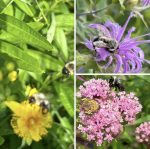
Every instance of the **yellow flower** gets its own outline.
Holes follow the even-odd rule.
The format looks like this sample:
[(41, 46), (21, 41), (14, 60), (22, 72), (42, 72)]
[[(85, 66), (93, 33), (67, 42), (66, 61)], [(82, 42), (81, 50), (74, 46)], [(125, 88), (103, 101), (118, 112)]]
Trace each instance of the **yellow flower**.
[(37, 142), (43, 138), (41, 137), (45, 135), (48, 133), (47, 128), (51, 128), (52, 124), (52, 118), (50, 113), (48, 112), (47, 114), (43, 114), (40, 106), (35, 104), (31, 104), (26, 101), (19, 103), (15, 101), (6, 101), (5, 103), (13, 112), (14, 113), (11, 121), (11, 126), (13, 127), (15, 134), (16, 134), (24, 140), (27, 144), (31, 144), (32, 140), (36, 141)]
[(30, 88), (32, 87), (28, 85), (26, 88), (26, 90), (25, 94), (30, 97), (31, 96), (34, 94), (38, 93), (38, 90), (35, 88)]
[(15, 68), (15, 64), (12, 62), (8, 62), (10, 63), (7, 63), (6, 67), (8, 71), (13, 71)]
[(13, 82), (14, 81), (17, 79), (17, 72), (15, 71), (13, 71), (9, 73), (8, 76), (9, 80)]

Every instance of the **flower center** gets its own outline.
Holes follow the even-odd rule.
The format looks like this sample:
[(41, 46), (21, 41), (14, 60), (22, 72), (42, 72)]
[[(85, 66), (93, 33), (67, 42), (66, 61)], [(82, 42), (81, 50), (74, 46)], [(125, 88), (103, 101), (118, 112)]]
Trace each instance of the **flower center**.
[(31, 127), (36, 124), (36, 119), (32, 117), (29, 118), (27, 124), (28, 122), (28, 127)]

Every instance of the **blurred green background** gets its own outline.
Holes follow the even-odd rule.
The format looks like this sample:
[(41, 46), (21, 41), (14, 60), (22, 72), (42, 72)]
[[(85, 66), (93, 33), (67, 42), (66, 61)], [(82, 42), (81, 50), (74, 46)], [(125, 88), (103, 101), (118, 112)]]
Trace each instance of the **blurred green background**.
[[(116, 77), (120, 78), (121, 80), (121, 82), (125, 88), (125, 90), (127, 93), (134, 92), (137, 97), (139, 98), (139, 102), (143, 105), (142, 112), (141, 112), (137, 115), (137, 119), (134, 125), (126, 125), (124, 128), (124, 133), (111, 143), (104, 147), (104, 146), (99, 147), (98, 148), (94, 142), (89, 142), (86, 140), (86, 136), (85, 136), (78, 131), (77, 132), (77, 138), (79, 138), (81, 139), (77, 140), (77, 149), (107, 149), (148, 149), (148, 146), (146, 145), (137, 143), (135, 139), (135, 133), (134, 135), (135, 128), (145, 121), (150, 121), (150, 94), (149, 90), (150, 86), (150, 76), (148, 75), (134, 75), (130, 76), (126, 75), (117, 75)], [(109, 80), (110, 77), (112, 77), (108, 75), (102, 76), (104, 75), (94, 75), (96, 76), (89, 75), (84, 76), (79, 76), (86, 81), (93, 78), (97, 79), (99, 78)], [(80, 99), (77, 99), (77, 127), (79, 119), (78, 118)], [(77, 81), (77, 90), (78, 92), (78, 87), (84, 82), (79, 79)], [(83, 140), (81, 142), (78, 140)]]
[[(100, 66), (96, 64), (92, 57), (92, 52), (84, 46), (83, 42), (87, 39), (91, 39), (91, 34), (93, 30), (89, 29), (88, 25), (92, 23), (99, 23), (103, 24), (104, 23), (108, 20), (119, 23), (122, 27), (123, 26), (129, 15), (134, 5), (133, 5), (136, 0), (88, 0), (80, 1), (82, 0), (77, 0), (77, 19), (76, 26), (77, 34), (76, 32), (77, 40), (76, 38), (77, 44), (76, 42), (77, 52), (76, 60), (77, 62), (77, 71), (81, 70), (85, 73), (94, 73), (99, 72), (108, 73), (113, 72), (113, 70), (112, 66), (109, 67), (106, 72), (102, 72), (101, 65), (103, 66), (103, 62)], [(138, 15), (136, 18), (131, 19), (131, 20), (127, 27), (127, 32), (129, 28), (133, 26), (136, 27), (136, 31), (132, 33), (132, 37), (139, 36), (150, 32), (150, 9), (147, 9), (141, 12), (145, 20), (145, 24), (144, 25), (144, 23)], [(150, 44), (142, 44), (144, 45), (140, 45), (140, 46), (143, 50), (145, 54), (145, 59), (146, 59), (150, 60), (150, 52), (149, 50)], [(150, 72), (150, 67), (148, 64), (144, 63), (142, 73), (146, 73)], [(97, 13), (93, 14), (90, 13), (93, 11), (98, 11)], [(120, 6), (122, 5), (119, 3), (124, 3), (124, 6)], [(149, 39), (149, 37), (147, 37), (143, 39)], [(84, 13), (89, 12), (88, 15)], [(147, 24), (147, 28), (145, 25), (146, 24)]]
[(21, 144), (21, 138), (15, 135), (10, 125), (10, 121), (13, 113), (4, 105), (4, 101), (9, 100), (15, 100), (19, 102), (27, 99), (27, 90), (30, 88), (35, 88), (46, 95), (51, 104), (50, 111), (53, 117), (53, 123), (52, 128), (48, 130), (48, 135), (43, 138), (40, 142), (34, 142), (29, 146), (23, 147), (26, 149), (64, 149), (68, 148), (72, 149), (73, 147), (74, 101), (73, 99), (74, 95), (74, 80), (73, 76), (68, 76), (62, 73), (62, 69), (64, 68), (65, 64), (74, 59), (74, 2), (73, 0), (0, 0), (0, 149), (17, 149)]

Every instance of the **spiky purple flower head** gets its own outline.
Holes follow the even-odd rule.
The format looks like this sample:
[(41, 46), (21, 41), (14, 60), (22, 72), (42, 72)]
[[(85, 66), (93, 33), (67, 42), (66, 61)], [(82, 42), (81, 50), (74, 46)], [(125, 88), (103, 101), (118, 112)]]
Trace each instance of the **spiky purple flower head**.
[(87, 139), (90, 141), (94, 141), (98, 144), (96, 145), (100, 145), (105, 141), (110, 142), (114, 139), (118, 137), (123, 130), (123, 124), (127, 122), (129, 124), (134, 122), (136, 118), (136, 115), (140, 112), (142, 107), (138, 100), (138, 98), (132, 93), (128, 94), (125, 92), (120, 92), (118, 93), (114, 91), (109, 87), (109, 83), (105, 80), (99, 79), (92, 79), (90, 80), (85, 82), (79, 87), (79, 91), (77, 93), (77, 97), (81, 99), (83, 98), (89, 101), (92, 100), (96, 101), (99, 105), (99, 109), (98, 109), (91, 114), (90, 115), (86, 113), (85, 109), (81, 106), (79, 114), (79, 124), (78, 129), (83, 133), (87, 135)]
[(149, 122), (145, 122), (143, 123), (138, 127), (137, 127), (135, 132), (136, 136), (136, 140), (141, 143), (143, 143), (150, 144), (150, 120)]
[(134, 30), (135, 32), (135, 28), (133, 27), (130, 29), (126, 35), (124, 35), (126, 30), (126, 28), (130, 20), (134, 15), (134, 13), (131, 13), (123, 27), (121, 27), (118, 23), (114, 23), (110, 21), (107, 21), (104, 25), (98, 24), (92, 24), (88, 26), (91, 28), (93, 28), (102, 31), (109, 39), (113, 39), (118, 45), (116, 49), (112, 52), (109, 50), (112, 50), (105, 47), (107, 46), (96, 47), (95, 48), (93, 44), (94, 36), (92, 40), (86, 40), (85, 45), (91, 50), (96, 52), (96, 56), (95, 57), (96, 61), (100, 62), (103, 61), (107, 62), (106, 65), (103, 66), (104, 69), (106, 69), (113, 63), (117, 64), (116, 65), (114, 72), (117, 73), (123, 72), (124, 73), (139, 73), (142, 69), (142, 63), (144, 62), (148, 62), (149, 64), (149, 61), (144, 59), (144, 54), (143, 50), (138, 46), (145, 43), (150, 43), (150, 40), (140, 40), (142, 37), (150, 35), (150, 33), (138, 37), (132, 38), (131, 35)]

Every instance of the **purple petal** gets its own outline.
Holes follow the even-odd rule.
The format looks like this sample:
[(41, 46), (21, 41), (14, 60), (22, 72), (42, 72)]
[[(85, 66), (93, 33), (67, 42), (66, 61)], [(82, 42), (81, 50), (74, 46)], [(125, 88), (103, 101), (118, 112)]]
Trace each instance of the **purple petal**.
[(132, 32), (136, 31), (135, 30), (135, 27), (132, 27), (128, 32), (124, 39), (125, 40), (126, 39), (130, 39)]
[(142, 38), (146, 36), (150, 36), (150, 33), (149, 33), (139, 36), (136, 37), (131, 39), (136, 39), (136, 40), (140, 38)]
[(106, 61), (107, 57), (110, 56), (110, 52), (108, 51), (104, 48), (96, 48), (97, 56), (96, 57), (97, 61)]
[(132, 12), (131, 11), (130, 15), (122, 28), (120, 32), (120, 34), (119, 32), (117, 39), (119, 43), (122, 38), (128, 24), (131, 18), (134, 16)]
[(93, 42), (90, 40), (86, 40), (85, 42), (85, 46), (91, 50), (95, 50), (93, 46)]
[(106, 69), (112, 64), (113, 58), (112, 56), (109, 56), (109, 59), (107, 64), (102, 67), (105, 69)]
[(107, 37), (111, 37), (109, 30), (103, 25), (99, 24), (90, 24), (89, 27), (92, 28), (96, 29), (100, 31), (106, 35)]
[(116, 65), (117, 63), (114, 73), (116, 73), (120, 72), (120, 71), (122, 64), (122, 59), (120, 55), (116, 54), (115, 53), (116, 61)]
[(105, 25), (108, 29), (109, 28), (112, 39), (113, 38), (117, 40), (117, 37), (120, 32), (122, 28), (119, 24), (115, 23), (113, 23), (110, 21), (109, 21), (105, 23)]
[(139, 73), (140, 72), (142, 68), (142, 64), (141, 61), (140, 61), (136, 59), (135, 58), (136, 66), (136, 70), (135, 68), (134, 73)]
[(135, 54), (136, 52), (138, 56), (139, 54), (139, 58), (142, 60), (144, 60), (144, 54), (143, 50), (140, 50), (142, 49), (138, 47), (134, 47), (133, 49), (135, 52)]
[(124, 58), (123, 60), (123, 64), (124, 68), (123, 73), (125, 73), (129, 72), (130, 68), (130, 66), (128, 62), (128, 61), (129, 60)]

